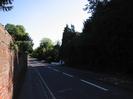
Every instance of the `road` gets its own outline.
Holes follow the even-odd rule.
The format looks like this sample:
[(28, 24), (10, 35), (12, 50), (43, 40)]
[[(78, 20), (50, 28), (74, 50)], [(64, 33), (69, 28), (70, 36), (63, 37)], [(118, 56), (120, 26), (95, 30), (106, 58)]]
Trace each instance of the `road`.
[(53, 64), (45, 64), (41, 62), (34, 60), (30, 60), (28, 66), (29, 64), (28, 69), (24, 83), (20, 94), (19, 99), (133, 99), (133, 92), (128, 91), (124, 89), (111, 85), (101, 82), (91, 79), (94, 77), (89, 77), (89, 75), (87, 75), (82, 71), (65, 67), (58, 66)]

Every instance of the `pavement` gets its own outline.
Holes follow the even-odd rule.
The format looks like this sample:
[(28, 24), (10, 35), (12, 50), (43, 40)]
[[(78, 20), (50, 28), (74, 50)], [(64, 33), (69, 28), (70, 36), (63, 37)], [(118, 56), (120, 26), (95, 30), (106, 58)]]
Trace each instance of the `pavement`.
[(71, 69), (67, 67), (61, 67), (60, 65), (52, 64), (46, 64), (42, 62), (38, 61), (34, 59), (30, 59), (28, 63), (28, 69), (26, 74), (25, 81), (22, 87), (21, 93), (20, 94), (19, 99), (133, 99), (133, 92), (116, 86), (111, 85), (107, 83), (98, 81), (92, 78), (94, 77), (91, 77), (96, 75), (90, 75), (87, 73), (79, 70), (73, 69)]

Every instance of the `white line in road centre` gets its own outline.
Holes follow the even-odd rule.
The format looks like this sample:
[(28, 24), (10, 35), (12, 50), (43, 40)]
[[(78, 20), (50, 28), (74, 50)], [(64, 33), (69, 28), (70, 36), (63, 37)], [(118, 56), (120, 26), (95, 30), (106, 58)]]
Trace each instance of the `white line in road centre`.
[(42, 77), (38, 70), (36, 70), (36, 72), (45, 86), (49, 92), (52, 97), (52, 99), (56, 99), (56, 98), (46, 83)]
[(70, 77), (74, 77), (73, 76), (64, 72), (62, 73), (65, 75)]
[(46, 90), (44, 87), (43, 83), (38, 76), (39, 79), (40, 80), (38, 80), (43, 91), (42, 91), (44, 96), (45, 96), (46, 99), (48, 99), (48, 93), (47, 95), (45, 90)]
[(51, 69), (57, 72), (59, 72), (59, 70), (55, 69)]
[(81, 79), (79, 80), (85, 83), (93, 86), (102, 90), (107, 91), (109, 90), (100, 86), (87, 81)]

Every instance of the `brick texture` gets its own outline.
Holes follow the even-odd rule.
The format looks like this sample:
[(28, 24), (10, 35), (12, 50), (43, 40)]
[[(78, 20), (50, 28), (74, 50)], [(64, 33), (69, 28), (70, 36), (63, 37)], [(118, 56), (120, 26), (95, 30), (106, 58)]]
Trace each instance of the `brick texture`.
[(12, 42), (12, 38), (4, 28), (1, 24), (0, 27), (0, 99), (12, 99), (13, 91), (13, 68), (14, 54), (12, 50), (10, 48), (10, 43)]

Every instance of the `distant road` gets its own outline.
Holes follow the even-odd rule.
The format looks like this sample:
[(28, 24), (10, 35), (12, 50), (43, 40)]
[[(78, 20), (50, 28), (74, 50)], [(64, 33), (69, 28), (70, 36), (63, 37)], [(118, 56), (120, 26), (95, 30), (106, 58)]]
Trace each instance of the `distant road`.
[(105, 83), (93, 80), (89, 77), (78, 70), (65, 67), (57, 66), (54, 64), (45, 64), (34, 59), (30, 60), (28, 65), (29, 65), (25, 80), (23, 87), (20, 94), (19, 99), (133, 99), (133, 92), (130, 92), (120, 88), (118, 88), (114, 86), (106, 84)]

